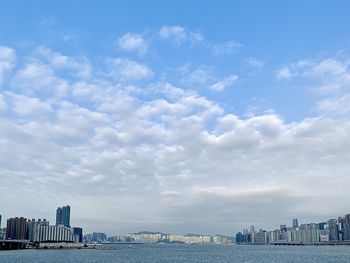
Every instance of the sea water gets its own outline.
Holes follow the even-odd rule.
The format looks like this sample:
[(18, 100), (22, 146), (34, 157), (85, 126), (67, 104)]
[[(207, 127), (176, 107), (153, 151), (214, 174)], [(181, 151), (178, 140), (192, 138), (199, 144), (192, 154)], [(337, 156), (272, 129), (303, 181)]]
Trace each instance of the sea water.
[(93, 249), (59, 250), (30, 250), (0, 251), (0, 262), (11, 263), (19, 263), (23, 262), (28, 263), (87, 263), (103, 262), (124, 263), (133, 263), (150, 262), (161, 263), (189, 262), (193, 263), (206, 262), (239, 262), (250, 263), (254, 262), (269, 263), (291, 263), (293, 262), (314, 263), (332, 262), (337, 263), (350, 263), (350, 246), (253, 246), (217, 245), (179, 245), (135, 245), (131, 246), (125, 245), (115, 246), (114, 249), (107, 250)]

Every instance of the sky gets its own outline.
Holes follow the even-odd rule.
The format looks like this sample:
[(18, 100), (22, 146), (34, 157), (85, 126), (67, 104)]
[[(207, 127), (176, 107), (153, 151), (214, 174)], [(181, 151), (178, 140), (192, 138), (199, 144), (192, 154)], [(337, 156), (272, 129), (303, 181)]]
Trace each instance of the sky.
[(42, 1), (12, 1), (0, 0), (0, 213), (4, 220), (9, 217), (46, 218), (53, 224), (57, 206), (71, 205), (71, 225), (84, 227), (85, 232), (100, 231), (112, 235), (144, 230), (177, 233), (233, 234), (252, 224), (258, 228), (273, 229), (282, 224), (291, 225), (292, 218), (299, 218), (300, 223), (323, 221), (349, 213), (350, 183), (350, 32), (349, 1), (139, 1)]

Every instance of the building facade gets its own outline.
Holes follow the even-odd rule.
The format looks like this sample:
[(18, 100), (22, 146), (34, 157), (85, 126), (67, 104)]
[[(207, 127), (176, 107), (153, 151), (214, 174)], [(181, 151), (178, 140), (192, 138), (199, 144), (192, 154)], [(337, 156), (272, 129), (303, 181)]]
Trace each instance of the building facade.
[(61, 225), (57, 225), (53, 226), (41, 226), (39, 229), (39, 240), (36, 241), (43, 242), (77, 242), (78, 238), (78, 237), (74, 235), (73, 230), (69, 227), (68, 227)]
[(56, 225), (63, 225), (67, 227), (70, 227), (70, 207), (68, 204), (67, 206), (59, 207), (57, 208), (56, 213)]
[(80, 244), (83, 240), (83, 229), (79, 227), (73, 227), (73, 234), (78, 237), (78, 240), (77, 240)]
[(33, 242), (39, 242), (40, 240), (40, 235), (41, 227), (45, 226), (49, 226), (49, 222), (44, 219), (43, 220), (39, 219), (37, 221), (34, 219), (30, 220), (28, 220), (28, 240), (32, 241)]
[(6, 239), (13, 240), (24, 240), (28, 239), (27, 224), (27, 219), (23, 217), (17, 218), (19, 217), (14, 217), (16, 218), (10, 218), (7, 220), (6, 235)]

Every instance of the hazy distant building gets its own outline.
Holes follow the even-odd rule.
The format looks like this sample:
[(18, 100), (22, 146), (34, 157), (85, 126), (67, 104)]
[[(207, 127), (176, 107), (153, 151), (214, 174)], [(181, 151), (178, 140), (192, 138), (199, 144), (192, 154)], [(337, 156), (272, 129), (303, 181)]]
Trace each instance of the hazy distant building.
[(327, 223), (325, 222), (321, 222), (323, 223), (318, 223), (317, 225), (317, 229), (320, 230), (324, 230), (327, 225)]
[(107, 235), (105, 233), (97, 232), (93, 232), (92, 236), (92, 240), (90, 241), (95, 242), (97, 242), (98, 243), (107, 241)]
[[(184, 235), (169, 235), (169, 238), (170, 242), (181, 242), (191, 244), (197, 244), (202, 243), (202, 244), (206, 243), (206, 244), (211, 242), (211, 238), (210, 236), (202, 235), (197, 235), (188, 234)], [(134, 235), (133, 237), (135, 238)]]
[(6, 238), (6, 234), (5, 229), (2, 229), (1, 226), (1, 221), (2, 217), (0, 214), (0, 240), (4, 240)]
[(17, 217), (13, 218), (11, 218), (7, 220), (6, 235), (6, 239), (17, 240), (24, 240), (28, 238), (27, 231), (27, 219), (22, 217), (19, 218)]
[(346, 215), (344, 216), (346, 217), (340, 217), (338, 218), (339, 226), (339, 240), (350, 240), (350, 214)]
[(343, 240), (349, 241), (350, 239), (350, 214), (346, 214), (348, 215), (345, 215), (342, 225)]
[(349, 223), (345, 223), (343, 227), (343, 240), (349, 241), (350, 239), (350, 225)]
[(93, 235), (91, 234), (85, 234), (83, 237), (84, 244), (85, 243), (92, 243), (92, 241)]
[(268, 239), (267, 232), (263, 230), (258, 231), (260, 232), (255, 233), (255, 239), (254, 243), (257, 244), (266, 244), (268, 243)]
[(255, 229), (254, 225), (252, 225), (250, 226), (249, 237), (249, 242), (254, 243), (255, 239)]
[(235, 237), (235, 240), (237, 244), (247, 243), (246, 242), (246, 240), (244, 235), (240, 232), (238, 232)]
[(0, 228), (0, 241), (3, 240), (7, 239), (6, 238), (6, 234), (5, 230)]
[(338, 223), (336, 219), (330, 219), (328, 222), (329, 237), (330, 241), (338, 241), (339, 239), (339, 228)]
[(298, 223), (298, 219), (296, 218), (295, 217), (292, 221), (292, 227), (294, 228), (298, 228), (299, 227)]
[(57, 208), (56, 213), (56, 225), (63, 225), (67, 227), (70, 227), (70, 207), (68, 204), (67, 206), (59, 207)]
[(83, 229), (78, 227), (74, 227), (73, 230), (73, 234), (76, 236), (78, 236), (78, 241), (80, 244), (83, 240)]

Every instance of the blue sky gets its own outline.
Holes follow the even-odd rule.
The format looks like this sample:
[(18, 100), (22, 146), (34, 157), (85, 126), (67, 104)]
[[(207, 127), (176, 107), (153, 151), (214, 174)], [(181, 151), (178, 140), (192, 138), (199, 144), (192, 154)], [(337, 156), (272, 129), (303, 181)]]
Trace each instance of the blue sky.
[[(52, 217), (56, 206), (71, 204), (75, 222), (90, 231), (126, 232), (146, 229), (177, 232), (233, 233), (247, 224), (279, 225), (296, 216), (309, 221), (337, 215), (349, 208), (342, 204), (332, 205), (331, 198), (349, 198), (342, 190), (349, 183), (347, 158), (350, 106), (349, 1), (221, 1), (217, 2), (189, 1), (0, 1), (0, 133), (2, 173), (1, 197), (8, 205), (1, 214), (14, 217), (21, 210), (29, 217)], [(15, 184), (15, 193), (23, 195), (32, 203), (26, 208), (12, 196), (10, 189)], [(188, 213), (190, 219), (183, 222), (183, 213)], [(311, 183), (317, 191), (309, 192)], [(218, 212), (208, 215), (208, 208)], [(282, 213), (275, 207), (284, 206)], [(259, 209), (259, 220), (254, 216)]]
[[(305, 90), (276, 82), (274, 71), (282, 64), (308, 57), (312, 58), (332, 56), (340, 52), (348, 52), (347, 48), (350, 43), (350, 37), (347, 33), (349, 25), (347, 14), (349, 2), (338, 0), (336, 4), (330, 1), (291, 1), (287, 2), (273, 1), (239, 1), (235, 3), (224, 1), (217, 3), (203, 3), (199, 1), (166, 3), (161, 1), (140, 1), (124, 2), (106, 1), (102, 4), (83, 1), (41, 1), (34, 3), (30, 1), (19, 4), (9, 1), (2, 1), (3, 7), (0, 12), (2, 18), (0, 39), (2, 43), (16, 47), (19, 52), (26, 52), (38, 45), (46, 45), (58, 51), (68, 54), (83, 54), (98, 62), (102, 56), (126, 55), (115, 48), (115, 39), (127, 32), (141, 33), (147, 38), (151, 39), (150, 52), (140, 58), (157, 71), (157, 75), (164, 73), (164, 69), (181, 67), (187, 63), (193, 69), (203, 66), (211, 67), (219, 77), (234, 73), (242, 76), (236, 87), (219, 94), (201, 90), (204, 95), (232, 106), (236, 113), (242, 114), (247, 110), (246, 105), (253, 103), (250, 98), (264, 103), (258, 106), (264, 109), (273, 108), (290, 121), (314, 114), (308, 110), (314, 101), (312, 96)], [(193, 44), (185, 43), (177, 48), (155, 38), (156, 32), (164, 25), (179, 25), (190, 31), (202, 33), (204, 39), (202, 43)], [(243, 45), (231, 54), (217, 55), (210, 53), (209, 45), (222, 44), (231, 40)], [(253, 74), (246, 61), (247, 58), (254, 58), (264, 63), (264, 69)]]

